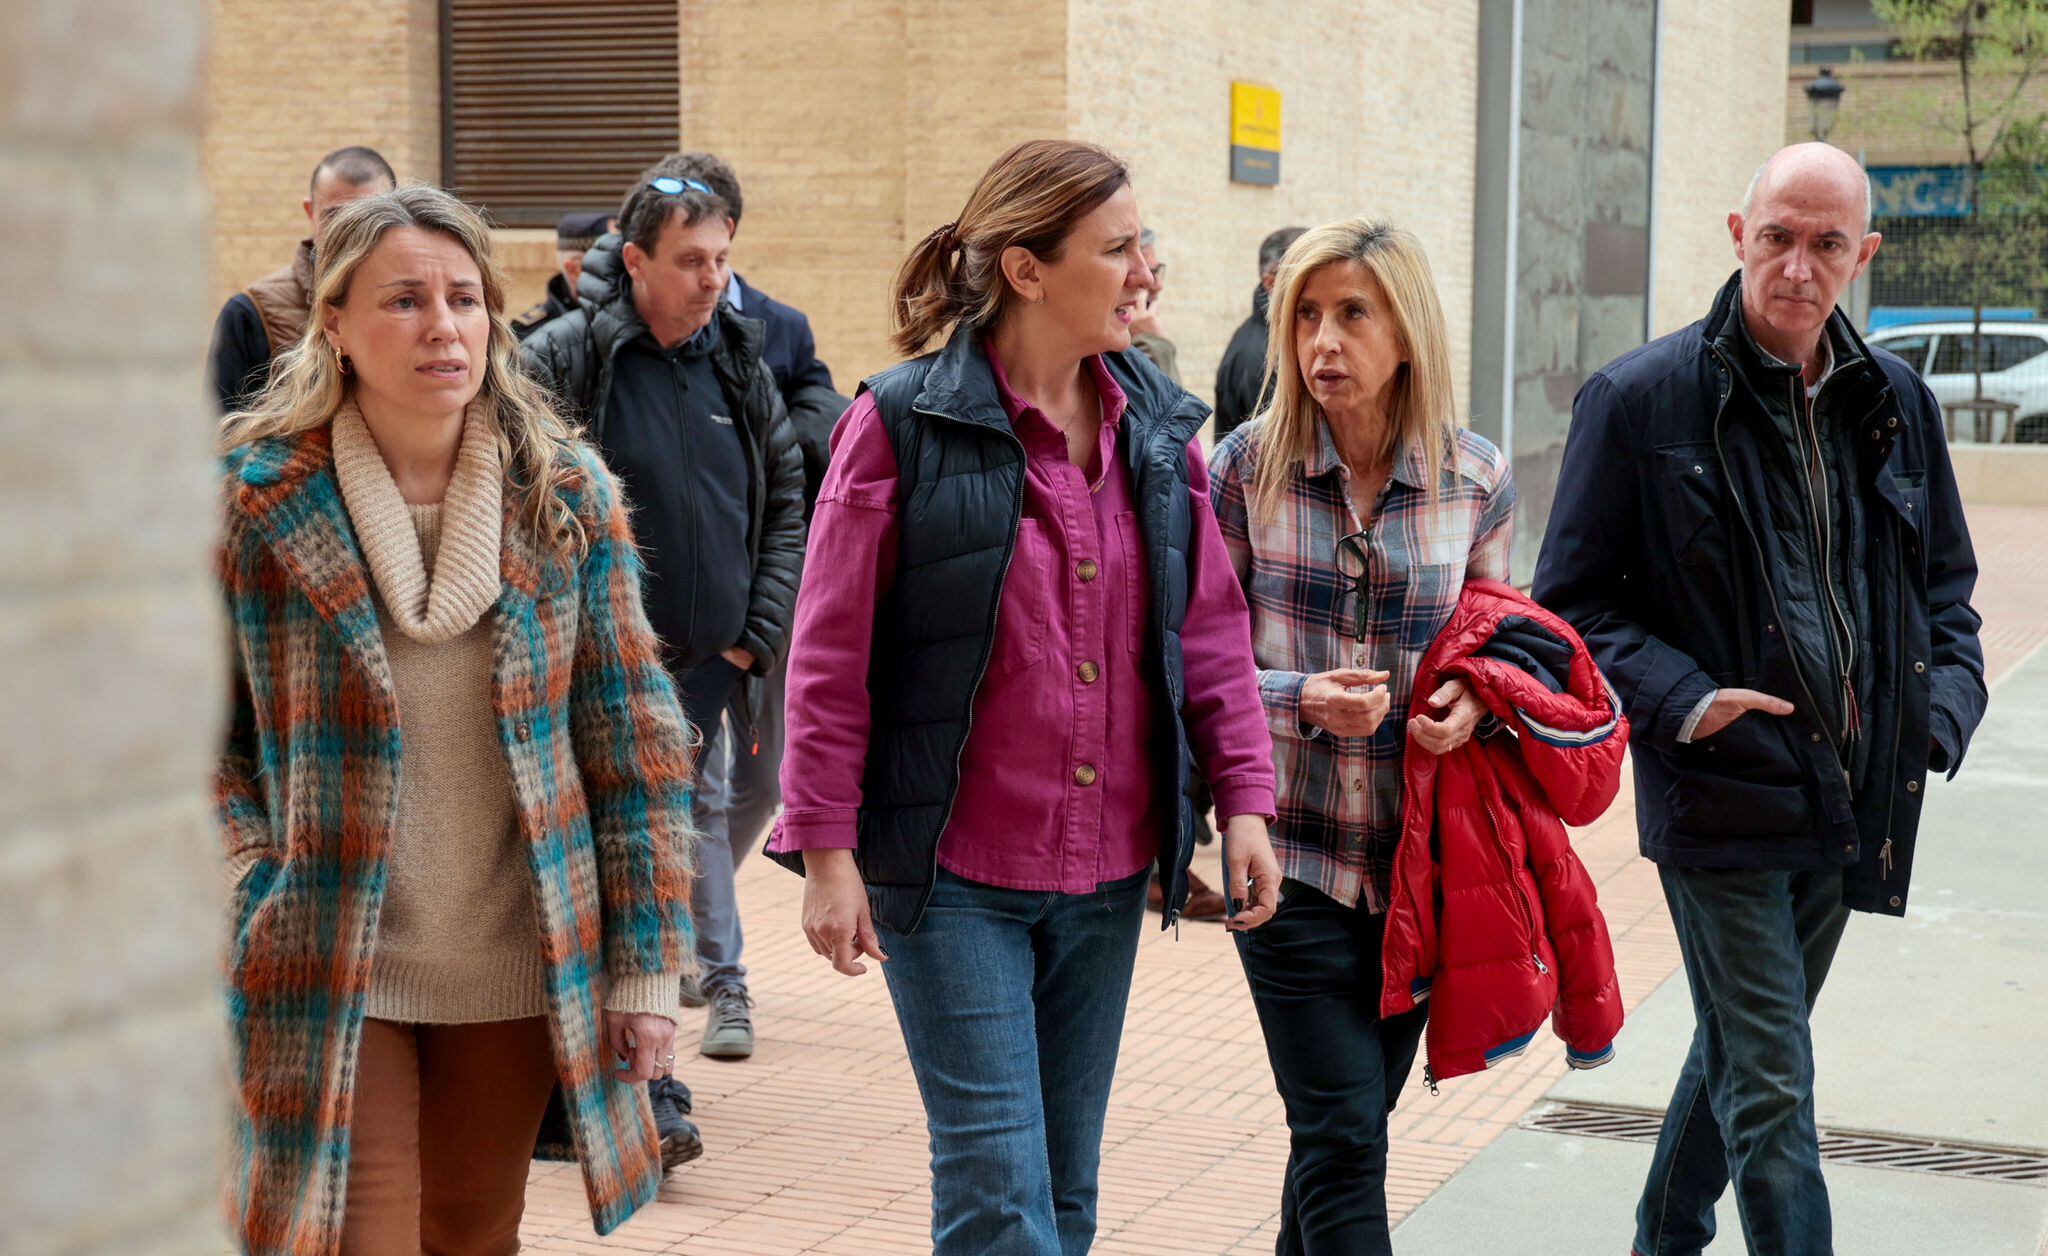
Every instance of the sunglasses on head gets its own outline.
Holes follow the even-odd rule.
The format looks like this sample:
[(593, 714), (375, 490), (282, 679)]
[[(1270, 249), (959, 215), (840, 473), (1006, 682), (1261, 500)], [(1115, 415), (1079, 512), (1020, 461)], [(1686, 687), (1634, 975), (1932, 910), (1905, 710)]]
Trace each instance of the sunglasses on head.
[(714, 189), (696, 179), (679, 179), (671, 177), (660, 177), (650, 181), (649, 185), (652, 189), (665, 195), (679, 195), (687, 191), (693, 191), (706, 196), (716, 196)]

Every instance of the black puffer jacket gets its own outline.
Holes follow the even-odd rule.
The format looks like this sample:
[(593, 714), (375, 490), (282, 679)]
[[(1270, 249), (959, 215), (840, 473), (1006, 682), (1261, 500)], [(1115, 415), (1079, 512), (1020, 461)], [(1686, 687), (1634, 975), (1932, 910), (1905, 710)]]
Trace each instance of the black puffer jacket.
[(1235, 331), (1219, 363), (1215, 389), (1214, 439), (1218, 441), (1256, 415), (1270, 395), (1271, 386), (1264, 373), (1269, 335), (1268, 311), (1269, 295), (1261, 284), (1254, 290), (1252, 312)]
[[(805, 546), (803, 459), (779, 389), (762, 358), (763, 324), (740, 315), (722, 301), (716, 310), (720, 340), (711, 362), (735, 417), (743, 426), (750, 470), (748, 551), (754, 567), (750, 604), (739, 645), (755, 656), (754, 674), (765, 675), (777, 665), (788, 643)], [(578, 289), (579, 307), (537, 329), (520, 347), (527, 372), (557, 395), (569, 417), (585, 427), (593, 443), (601, 444), (617, 352), (646, 329), (633, 303), (618, 234), (603, 236), (586, 254)], [(750, 685), (746, 697), (750, 710), (758, 696)]]

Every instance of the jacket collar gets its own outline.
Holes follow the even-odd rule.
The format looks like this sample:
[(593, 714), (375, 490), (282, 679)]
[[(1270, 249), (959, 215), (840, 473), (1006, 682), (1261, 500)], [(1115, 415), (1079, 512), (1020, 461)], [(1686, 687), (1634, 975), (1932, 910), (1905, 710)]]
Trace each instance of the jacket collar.
[(347, 516), (334, 467), (330, 426), (325, 424), (305, 432), (261, 440), (229, 453), (227, 461), (234, 503), (263, 539), (285, 573), (371, 679), (388, 694), (394, 689), (372, 598), (368, 569)]
[[(346, 511), (334, 467), (330, 424), (303, 433), (260, 440), (229, 453), (224, 460), (233, 507), (253, 525), (288, 576), (370, 678), (388, 694), (394, 689), (372, 596), (369, 570)], [(503, 493), (499, 606), (508, 618), (560, 584), (559, 562), (542, 551), (519, 516), (518, 496)]]
[[(1741, 297), (1742, 275), (1738, 269), (1722, 287), (1702, 330), (1707, 342), (1745, 374), (1758, 381), (1800, 374), (1800, 365), (1780, 362), (1757, 345), (1745, 319)], [(1858, 388), (1889, 385), (1855, 326), (1838, 305), (1831, 313), (1822, 333), (1828, 337), (1833, 359), (1831, 372), (1853, 381)]]
[[(1011, 423), (979, 333), (962, 324), (934, 358), (912, 408), (963, 422), (1008, 431)], [(1150, 438), (1157, 430), (1178, 435), (1181, 445), (1192, 439), (1210, 412), (1209, 407), (1173, 383), (1139, 351), (1129, 350), (1099, 355), (1102, 364), (1125, 396), (1126, 406), (1120, 423), (1127, 439)]]

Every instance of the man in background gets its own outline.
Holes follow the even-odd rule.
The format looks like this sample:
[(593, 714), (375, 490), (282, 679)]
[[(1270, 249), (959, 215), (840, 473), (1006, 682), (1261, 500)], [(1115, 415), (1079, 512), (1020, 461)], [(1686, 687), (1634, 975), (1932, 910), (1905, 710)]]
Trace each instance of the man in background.
[(1159, 259), (1156, 234), (1152, 228), (1141, 228), (1140, 250), (1152, 278), (1150, 285), (1145, 289), (1131, 321), (1132, 344), (1177, 385), (1182, 383), (1177, 364), (1177, 348), (1165, 334), (1159, 311), (1160, 296), (1163, 288), (1164, 262)]
[(1297, 226), (1278, 229), (1264, 238), (1258, 252), (1259, 282), (1254, 291), (1252, 313), (1235, 331), (1219, 363), (1215, 386), (1214, 439), (1218, 441), (1259, 412), (1270, 396), (1271, 382), (1264, 373), (1269, 333), (1268, 305), (1277, 269), (1288, 247), (1307, 230)]
[(309, 319), (312, 297), (315, 237), (337, 211), (353, 200), (393, 189), (398, 181), (389, 163), (372, 148), (351, 145), (326, 154), (314, 168), (302, 206), (313, 233), (301, 241), (292, 262), (231, 297), (217, 316), (209, 353), (209, 383), (222, 414), (247, 407), (268, 385), (271, 360), (298, 342)]
[(544, 298), (511, 321), (515, 335), (522, 341), (543, 324), (578, 307), (576, 291), (582, 269), (584, 253), (603, 235), (616, 229), (616, 218), (610, 211), (577, 211), (564, 215), (558, 222), (556, 243), (558, 270), (548, 281)]

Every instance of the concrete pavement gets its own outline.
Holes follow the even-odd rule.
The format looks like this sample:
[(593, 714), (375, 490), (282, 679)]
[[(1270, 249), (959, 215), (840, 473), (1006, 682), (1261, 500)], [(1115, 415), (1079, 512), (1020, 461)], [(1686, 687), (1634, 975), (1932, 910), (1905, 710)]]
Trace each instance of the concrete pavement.
[[(1957, 780), (1930, 782), (1907, 919), (1854, 916), (1813, 1018), (1821, 1128), (2038, 1152), (2043, 1173), (2032, 1185), (1831, 1162), (1825, 1166), (1838, 1226), (1838, 1251), (1859, 1256), (2038, 1255), (2048, 1234), (2048, 1085), (2042, 1084), (2040, 1053), (2048, 1008), (2048, 764), (2039, 723), (2048, 706), (2048, 651), (2040, 651), (1995, 688), (1991, 709)], [(1408, 1218), (1396, 1235), (1402, 1256), (1471, 1252), (1485, 1235), (1518, 1254), (1626, 1252), (1634, 1203), (1649, 1161), (1650, 1145), (1522, 1129), (1496, 1140)], [(1662, 1112), (1692, 1034), (1693, 1014), (1682, 972), (1667, 979), (1630, 1017), (1611, 1066), (1565, 1077), (1546, 1093), (1545, 1102)], [(1730, 1201), (1723, 1199), (1720, 1250), (1740, 1251), (1741, 1230)]]

